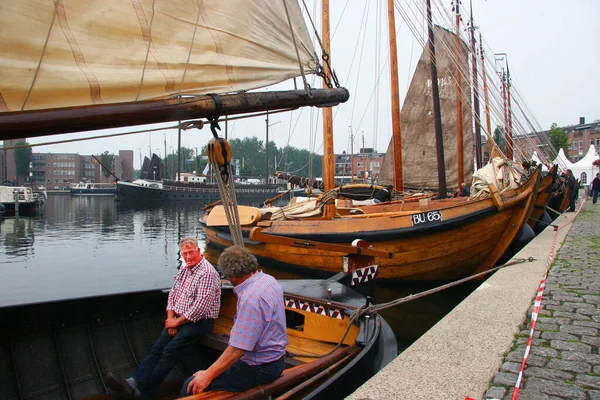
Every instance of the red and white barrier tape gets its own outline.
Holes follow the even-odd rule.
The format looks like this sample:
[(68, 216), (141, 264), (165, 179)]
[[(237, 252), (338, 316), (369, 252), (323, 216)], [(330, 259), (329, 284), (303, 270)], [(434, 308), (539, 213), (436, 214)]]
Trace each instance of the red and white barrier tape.
[(537, 293), (531, 318), (531, 326), (530, 333), (518, 376), (512, 398), (512, 400), (517, 400), (520, 392), (520, 388), (527, 359), (530, 352), (537, 319), (539, 312), (549, 270), (555, 258), (559, 230), (572, 223), (583, 207), (587, 199), (584, 198), (579, 208), (570, 220), (556, 229), (548, 259), (546, 265), (546, 269)]
[[(527, 359), (530, 352), (534, 333), (538, 315), (540, 310), (547, 277), (550, 268), (555, 258), (559, 230), (571, 224), (580, 212), (585, 204), (587, 199), (584, 198), (579, 208), (570, 220), (555, 229), (555, 233), (546, 266), (546, 270), (542, 279), (535, 299), (534, 306), (531, 318), (531, 325), (530, 334), (523, 358), (523, 359), (516, 383), (512, 398), (512, 400), (517, 400), (519, 395), (520, 388)], [(465, 400), (475, 400), (474, 398), (466, 396)]]

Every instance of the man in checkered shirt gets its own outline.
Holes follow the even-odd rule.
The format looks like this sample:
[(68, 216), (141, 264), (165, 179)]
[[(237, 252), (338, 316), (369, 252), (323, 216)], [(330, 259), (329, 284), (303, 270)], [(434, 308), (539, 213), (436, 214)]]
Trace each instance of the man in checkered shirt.
[(168, 297), (167, 308), (167, 315), (162, 332), (148, 355), (130, 378), (124, 380), (111, 374), (107, 375), (107, 383), (109, 387), (111, 396), (118, 399), (134, 399), (143, 396), (151, 396), (189, 346), (195, 343), (204, 335), (211, 332), (220, 310), (221, 282), (220, 276), (216, 270), (203, 256), (195, 238), (187, 237), (180, 240), (180, 253), (187, 265), (179, 269)]
[(282, 374), (284, 367), (284, 356), (288, 339), (286, 327), (285, 311), (283, 290), (275, 279), (259, 270), (256, 258), (245, 247), (233, 246), (226, 249), (219, 258), (219, 268), (230, 280), (234, 287), (234, 291), (238, 299), (233, 327), (231, 331), (228, 346), (221, 356), (206, 370), (197, 372), (185, 382), (180, 393), (181, 397), (206, 391), (222, 390), (227, 391), (240, 392), (259, 385), (270, 383)]

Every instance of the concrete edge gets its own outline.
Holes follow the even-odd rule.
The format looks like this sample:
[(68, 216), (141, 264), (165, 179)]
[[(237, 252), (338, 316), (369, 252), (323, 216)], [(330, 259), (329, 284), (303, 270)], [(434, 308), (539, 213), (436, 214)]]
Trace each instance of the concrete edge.
[[(558, 251), (573, 224), (569, 224), (556, 232), (551, 226), (544, 230), (512, 259), (533, 257), (535, 261), (515, 265), (498, 271), (433, 327), (381, 371), (350, 395), (349, 399), (378, 399), (391, 398), (414, 399), (457, 399), (464, 400), (467, 396), (479, 399), (483, 397), (503, 361), (505, 353), (510, 350), (513, 341), (527, 315), (545, 272), (548, 259), (556, 234), (556, 251)], [(563, 226), (576, 214), (568, 213), (557, 218), (552, 225)]]

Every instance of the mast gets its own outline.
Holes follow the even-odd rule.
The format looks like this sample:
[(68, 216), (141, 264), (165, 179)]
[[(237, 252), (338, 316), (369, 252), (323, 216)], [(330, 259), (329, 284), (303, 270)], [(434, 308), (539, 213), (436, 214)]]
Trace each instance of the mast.
[(503, 66), (500, 73), (501, 83), (501, 89), (503, 101), (504, 128), (505, 132), (504, 133), (507, 140), (506, 151), (506, 156), (508, 159), (512, 159), (512, 148), (508, 144), (508, 125), (507, 102), (507, 96), (506, 79), (506, 75)]
[(475, 28), (474, 23), (472, 7), (472, 1), (470, 5), (471, 18), (470, 23), (471, 48), (472, 54), (472, 69), (473, 91), (473, 101), (474, 115), (475, 131), (476, 163), (477, 169), (482, 168), (481, 149), (481, 137), (480, 114), (479, 95), (478, 91), (477, 68), (477, 61), (474, 32)]
[(265, 122), (266, 122), (266, 128), (265, 149), (265, 154), (266, 152), (265, 161), (265, 184), (269, 184), (269, 170), (268, 159), (269, 161), (268, 152), (268, 145), (269, 137), (268, 139), (269, 129), (269, 114), (267, 110)]
[(361, 133), (362, 141), (362, 150), (363, 170), (363, 183), (365, 183), (366, 185), (367, 175), (366, 156), (365, 146), (364, 141), (364, 132)]
[(164, 136), (164, 157), (163, 161), (164, 169), (164, 176), (168, 179), (170, 179), (167, 160), (168, 156), (167, 150), (166, 133)]
[(462, 86), (461, 63), (462, 59), (461, 54), (462, 43), (460, 37), (460, 0), (455, 0), (455, 18), (456, 28), (457, 50), (456, 48), (457, 56), (456, 81), (456, 94), (457, 104), (456, 108), (457, 116), (457, 159), (458, 165), (457, 171), (458, 181), (457, 183), (459, 188), (462, 183), (464, 183), (464, 160), (463, 137), (463, 123)]
[(327, 89), (311, 89), (312, 97), (308, 96), (304, 90), (300, 90), (246, 93), (217, 96), (218, 100), (207, 95), (190, 98), (175, 98), (126, 103), (118, 103), (81, 107), (73, 107), (17, 112), (0, 112), (0, 129), (3, 139), (17, 139), (25, 137), (30, 138), (51, 135), (156, 123), (237, 114), (245, 114), (268, 111), (293, 109), (304, 106), (333, 106), (348, 100), (349, 92), (344, 88), (329, 88)]
[(401, 134), (400, 108), (399, 95), (398, 70), (397, 49), (395, 25), (394, 4), (394, 0), (388, 0), (388, 25), (390, 44), (390, 63), (391, 85), (392, 131), (393, 155), (394, 186), (396, 191), (403, 191), (402, 151)]
[[(507, 71), (506, 76), (506, 87), (507, 109), (507, 157), (511, 160), (513, 159), (513, 155), (514, 151), (513, 144), (512, 120), (511, 109), (511, 103), (510, 88), (511, 84), (510, 79), (510, 73), (507, 61), (507, 58), (505, 58)], [(509, 148), (510, 150), (510, 158), (508, 156)]]
[(444, 153), (441, 114), (437, 70), (436, 64), (435, 47), (433, 31), (431, 7), (431, 0), (427, 0), (427, 18), (430, 56), (431, 68), (432, 91), (435, 126), (438, 172), (439, 194), (439, 198), (446, 198), (446, 191), (445, 160)]
[(353, 135), (351, 127), (350, 128), (351, 148), (351, 178), (350, 183), (353, 184), (354, 182), (353, 177), (354, 179), (354, 154), (353, 147), (354, 135)]
[(178, 181), (180, 180), (181, 166), (181, 128), (178, 128), (178, 156), (177, 173), (176, 180)]
[(490, 159), (494, 158), (495, 156), (493, 153), (493, 140), (491, 128), (491, 122), (489, 101), (489, 97), (487, 81), (487, 75), (485, 69), (485, 60), (482, 43), (481, 31), (479, 35), (480, 37), (480, 50), (481, 66), (483, 83), (484, 97), (486, 117), (486, 125), (488, 141), (488, 152)]
[[(330, 106), (323, 109), (323, 126), (324, 144), (323, 167), (323, 180), (325, 193), (334, 188), (334, 177), (333, 130), (333, 125), (332, 110)], [(323, 47), (323, 51), (329, 55), (329, 65), (331, 65), (330, 42), (329, 0), (322, 0), (322, 25)], [(333, 203), (324, 205), (324, 218), (333, 218), (335, 215), (335, 204)], [(330, 75), (331, 71), (326, 69), (325, 74)], [(326, 87), (326, 82), (323, 80), (323, 86)]]

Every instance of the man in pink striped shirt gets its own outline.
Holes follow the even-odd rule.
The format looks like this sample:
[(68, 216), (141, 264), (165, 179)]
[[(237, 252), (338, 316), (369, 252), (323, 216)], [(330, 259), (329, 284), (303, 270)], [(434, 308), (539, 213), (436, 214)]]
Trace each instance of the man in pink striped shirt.
[(245, 247), (233, 246), (226, 249), (219, 258), (219, 267), (234, 285), (234, 291), (238, 299), (233, 327), (231, 331), (228, 346), (221, 356), (206, 370), (197, 372), (185, 382), (180, 393), (181, 397), (205, 391), (219, 390), (240, 392), (259, 385), (270, 383), (280, 376), (284, 368), (284, 356), (288, 342), (283, 291), (278, 282), (272, 277), (259, 270), (256, 258)]
[(219, 274), (215, 269), (203, 256), (195, 238), (187, 237), (179, 241), (180, 253), (186, 263), (185, 267), (180, 268), (168, 297), (167, 308), (167, 317), (161, 334), (155, 343), (150, 353), (139, 366), (131, 377), (125, 380), (109, 373), (107, 377), (107, 383), (111, 396), (118, 399), (134, 399), (143, 396), (151, 396), (153, 392), (165, 378), (187, 348), (198, 341), (204, 335), (211, 332), (220, 309), (221, 283)]

